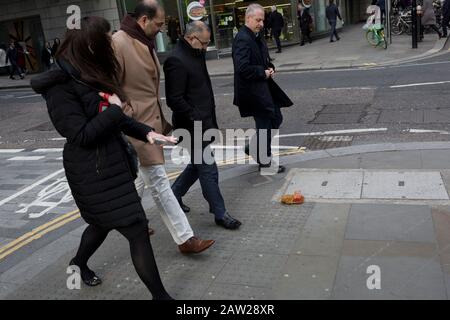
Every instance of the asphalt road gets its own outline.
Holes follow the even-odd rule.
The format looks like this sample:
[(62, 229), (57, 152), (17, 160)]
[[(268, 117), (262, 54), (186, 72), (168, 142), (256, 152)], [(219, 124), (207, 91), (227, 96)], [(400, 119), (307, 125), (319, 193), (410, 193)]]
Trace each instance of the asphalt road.
[[(450, 87), (450, 53), (446, 53), (414, 63), (395, 66), (360, 69), (327, 70), (276, 74), (276, 80), (294, 102), (294, 106), (283, 110), (284, 122), (280, 131), (280, 135), (297, 134), (293, 137), (281, 137), (280, 145), (305, 146), (311, 149), (325, 148), (343, 145), (354, 144), (384, 142), (446, 140), (448, 136), (450, 118), (449, 95), (447, 91)], [(63, 143), (49, 121), (44, 101), (30, 89), (0, 90), (0, 148), (61, 147)], [(219, 124), (222, 128), (252, 128), (254, 124), (252, 118), (241, 118), (236, 107), (232, 105), (233, 93), (233, 77), (215, 77), (213, 81)], [(328, 138), (342, 141), (319, 142), (316, 133), (338, 130), (335, 135), (346, 138)], [(170, 120), (170, 110), (164, 105), (164, 112)], [(354, 134), (353, 129), (368, 130)], [(420, 129), (440, 132), (416, 132)], [(160, 91), (164, 93), (164, 81)], [(374, 127), (383, 130), (373, 131)]]

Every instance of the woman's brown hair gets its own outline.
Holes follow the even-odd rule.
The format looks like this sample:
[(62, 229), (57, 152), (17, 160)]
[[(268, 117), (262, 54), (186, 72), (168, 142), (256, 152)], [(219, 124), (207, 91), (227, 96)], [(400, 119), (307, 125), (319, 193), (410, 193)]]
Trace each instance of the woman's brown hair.
[(111, 30), (111, 25), (105, 18), (91, 16), (81, 19), (81, 28), (67, 31), (63, 42), (59, 48), (56, 55), (57, 59), (61, 58), (67, 61), (76, 69), (80, 72), (81, 80), (99, 89), (108, 93), (116, 93), (125, 102), (126, 97), (120, 85), (120, 78), (121, 68), (114, 54), (111, 42), (111, 38), (108, 34)]

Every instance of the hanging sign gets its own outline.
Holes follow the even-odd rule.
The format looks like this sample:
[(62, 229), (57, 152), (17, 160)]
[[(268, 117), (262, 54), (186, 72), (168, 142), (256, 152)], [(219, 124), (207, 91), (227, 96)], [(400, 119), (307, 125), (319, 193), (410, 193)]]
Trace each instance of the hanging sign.
[(200, 20), (205, 16), (207, 15), (206, 10), (202, 4), (200, 2), (194, 1), (195, 2), (191, 2), (187, 7), (187, 14), (190, 19), (196, 21), (196, 20)]

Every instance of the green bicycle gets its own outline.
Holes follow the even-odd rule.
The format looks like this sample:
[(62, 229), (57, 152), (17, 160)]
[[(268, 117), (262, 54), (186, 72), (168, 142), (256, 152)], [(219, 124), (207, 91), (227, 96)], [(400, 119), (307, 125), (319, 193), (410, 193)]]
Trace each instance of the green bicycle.
[(380, 26), (374, 25), (368, 28), (366, 32), (366, 38), (369, 43), (370, 44), (375, 47), (379, 46), (385, 49), (387, 49), (387, 43), (384, 32), (383, 26)]

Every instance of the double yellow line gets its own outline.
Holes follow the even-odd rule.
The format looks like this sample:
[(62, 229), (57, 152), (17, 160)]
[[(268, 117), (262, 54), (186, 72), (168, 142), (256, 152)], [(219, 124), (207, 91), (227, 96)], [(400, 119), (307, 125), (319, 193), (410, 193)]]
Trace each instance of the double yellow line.
[[(40, 238), (46, 234), (63, 226), (66, 224), (79, 218), (80, 216), (79, 210), (74, 210), (74, 211), (67, 213), (38, 227), (0, 248), (0, 261), (31, 242)], [(218, 167), (225, 166), (243, 160), (249, 160), (248, 156), (244, 157), (236, 158), (221, 161), (217, 163)], [(273, 154), (277, 156), (282, 156), (301, 153), (305, 152), (305, 148), (300, 148), (277, 153)], [(167, 174), (170, 181), (178, 177), (182, 171), (177, 171)]]
[(11, 254), (29, 243), (35, 240), (40, 238), (44, 235), (80, 217), (79, 210), (76, 210), (69, 213), (63, 215), (36, 228), (13, 241), (4, 246), (0, 248), (0, 260)]

